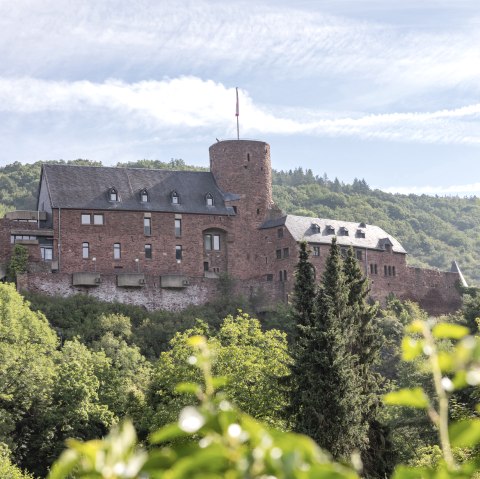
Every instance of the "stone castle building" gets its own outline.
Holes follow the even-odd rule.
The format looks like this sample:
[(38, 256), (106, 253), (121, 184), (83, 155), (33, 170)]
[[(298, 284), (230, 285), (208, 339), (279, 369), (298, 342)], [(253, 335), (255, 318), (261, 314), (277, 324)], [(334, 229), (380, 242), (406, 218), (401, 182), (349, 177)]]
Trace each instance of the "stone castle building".
[(28, 250), (28, 272), (17, 279), (19, 288), (51, 295), (68, 295), (83, 293), (105, 300), (142, 305), (149, 309), (180, 309), (192, 304), (204, 303), (216, 295), (224, 274), (233, 279), (237, 292), (258, 298), (264, 309), (279, 301), (287, 301), (292, 290), (299, 243), (307, 240), (311, 251), (311, 260), (320, 279), (333, 236), (342, 249), (353, 247), (357, 258), (370, 282), (372, 299), (382, 300), (391, 293), (402, 299), (412, 299), (433, 314), (454, 311), (461, 305), (457, 282), (465, 283), (457, 266), (451, 273), (407, 266), (406, 252), (398, 241), (379, 227), (367, 224), (324, 219), (285, 215), (274, 205), (272, 197), (272, 177), (269, 144), (259, 141), (231, 140), (217, 142), (210, 147), (210, 172), (203, 172), (55, 165), (44, 165), (41, 174), (36, 211), (17, 211), (9, 213), (0, 222), (0, 279), (6, 277), (6, 268), (15, 244), (23, 244)]

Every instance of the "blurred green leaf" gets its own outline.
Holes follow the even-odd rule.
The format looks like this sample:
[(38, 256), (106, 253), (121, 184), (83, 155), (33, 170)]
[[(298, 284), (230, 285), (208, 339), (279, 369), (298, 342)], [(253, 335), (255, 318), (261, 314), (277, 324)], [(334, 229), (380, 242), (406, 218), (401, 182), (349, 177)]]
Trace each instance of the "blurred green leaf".
[(155, 444), (168, 441), (182, 437), (188, 436), (188, 434), (181, 430), (177, 423), (173, 423), (166, 426), (151, 434), (149, 438), (150, 443)]
[(407, 336), (403, 338), (401, 346), (402, 348), (402, 359), (406, 361), (412, 361), (417, 357), (422, 354), (423, 350), (424, 340), (417, 340), (411, 337)]
[(451, 441), (453, 446), (460, 447), (471, 447), (477, 445), (480, 441), (480, 419), (468, 419), (452, 424), (449, 429)]
[(189, 382), (181, 382), (183, 383), (179, 383), (175, 388), (175, 391), (180, 393), (184, 393), (197, 395), (201, 390), (201, 387), (197, 384)]
[(446, 338), (453, 339), (461, 339), (469, 334), (469, 329), (466, 327), (461, 325), (448, 323), (439, 323), (433, 327), (432, 332), (433, 336), (438, 339), (442, 339)]
[(428, 407), (429, 403), (428, 399), (422, 388), (419, 387), (411, 389), (402, 389), (386, 394), (383, 398), (384, 403), (388, 405), (403, 406), (413, 407), (415, 408), (424, 409)]

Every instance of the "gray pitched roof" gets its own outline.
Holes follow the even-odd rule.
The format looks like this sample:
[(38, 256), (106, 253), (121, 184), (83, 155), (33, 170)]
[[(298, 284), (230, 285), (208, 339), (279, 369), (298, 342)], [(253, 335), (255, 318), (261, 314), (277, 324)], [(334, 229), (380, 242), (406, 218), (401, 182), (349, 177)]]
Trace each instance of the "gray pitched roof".
[[(175, 171), (147, 169), (62, 165), (49, 165), (43, 165), (42, 174), (46, 179), (53, 208), (114, 210), (162, 211), (169, 212), (234, 215), (233, 208), (226, 206), (224, 194), (218, 187), (211, 172)], [(108, 191), (112, 187), (118, 192), (119, 202), (109, 201)], [(205, 196), (208, 192), (213, 195), (214, 206), (206, 206)], [(140, 202), (140, 191), (147, 189), (149, 202)], [(179, 205), (172, 205), (171, 194), (174, 190), (179, 196)]]
[[(402, 246), (396, 239), (377, 226), (351, 222), (290, 215), (283, 216), (285, 217), (270, 220), (264, 223), (260, 228), (272, 228), (281, 226), (285, 226), (296, 241), (306, 241), (310, 243), (325, 244), (330, 244), (334, 235), (327, 233), (329, 227), (333, 228), (337, 241), (340, 246), (349, 246), (373, 249), (384, 249), (385, 244), (391, 243), (392, 247), (392, 251), (400, 253), (407, 253)], [(348, 235), (341, 235), (341, 228), (348, 230)], [(313, 225), (318, 225), (321, 230), (317, 233)], [(359, 232), (364, 233), (365, 237), (364, 239)]]

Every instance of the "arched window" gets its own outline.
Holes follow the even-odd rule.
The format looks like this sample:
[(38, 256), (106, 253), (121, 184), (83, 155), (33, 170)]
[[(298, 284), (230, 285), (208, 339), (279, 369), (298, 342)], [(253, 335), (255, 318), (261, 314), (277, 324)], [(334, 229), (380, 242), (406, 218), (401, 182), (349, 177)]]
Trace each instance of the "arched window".
[(172, 191), (171, 194), (171, 203), (174, 204), (180, 204), (180, 199), (178, 193), (176, 191)]
[(149, 197), (148, 193), (146, 189), (142, 189), (140, 193), (140, 198), (141, 202), (145, 202), (143, 203), (149, 202)]
[(117, 202), (118, 200), (118, 193), (116, 189), (112, 187), (113, 188), (110, 188), (108, 193), (109, 201), (112, 201)]
[(213, 206), (214, 204), (214, 199), (212, 194), (211, 193), (207, 193), (205, 197), (206, 205), (207, 206)]

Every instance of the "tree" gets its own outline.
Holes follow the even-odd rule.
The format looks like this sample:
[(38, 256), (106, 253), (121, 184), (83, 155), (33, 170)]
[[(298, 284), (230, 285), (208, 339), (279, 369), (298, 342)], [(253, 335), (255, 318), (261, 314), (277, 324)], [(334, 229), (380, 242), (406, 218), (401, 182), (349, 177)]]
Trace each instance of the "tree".
[(368, 439), (366, 447), (362, 451), (362, 459), (364, 466), (364, 472), (368, 475), (382, 478), (391, 474), (394, 464), (393, 446), (389, 439), (389, 428), (379, 421), (379, 412), (381, 405), (382, 386), (385, 381), (376, 370), (380, 360), (380, 351), (383, 344), (383, 336), (376, 320), (378, 309), (378, 304), (369, 304), (368, 299), (369, 290), (368, 281), (362, 272), (355, 256), (353, 248), (349, 248), (343, 267), (348, 295), (349, 320), (348, 324), (350, 349), (355, 359), (355, 370), (360, 387), (362, 422), (368, 429)]
[(208, 344), (213, 354), (212, 361), (214, 374), (226, 378), (226, 383), (223, 388), (232, 400), (250, 414), (271, 424), (283, 425), (281, 418), (286, 402), (277, 380), (288, 373), (288, 365), (290, 361), (285, 333), (276, 330), (262, 331), (259, 321), (244, 314), (239, 313), (236, 317), (227, 316), (217, 334), (213, 334), (204, 323), (200, 323), (195, 327), (183, 333), (177, 333), (170, 343), (172, 349), (163, 353), (155, 367), (150, 396), (152, 407), (155, 411), (154, 427), (161, 426), (174, 419), (182, 408), (188, 404), (188, 398), (176, 391), (176, 387), (179, 382), (193, 383), (198, 381), (200, 372), (187, 366), (192, 357), (188, 343), (190, 337), (198, 334), (209, 335)]
[(28, 254), (28, 250), (22, 245), (16, 244), (13, 249), (12, 255), (9, 263), (7, 269), (7, 279), (12, 282), (16, 282), (17, 276), (19, 274), (25, 273), (27, 270)]
[[(108, 407), (100, 402), (99, 397), (100, 383), (99, 378), (105, 375), (104, 370), (109, 367), (109, 362), (103, 353), (91, 352), (88, 348), (74, 340), (65, 342), (63, 349), (56, 355), (56, 382), (52, 396), (51, 405), (43, 417), (43, 430), (42, 435), (44, 440), (38, 451), (31, 451), (31, 462), (29, 470), (44, 474), (46, 468), (62, 450), (66, 439), (71, 438), (85, 440), (103, 436), (112, 424), (114, 417)], [(43, 459), (42, 464), (37, 464), (39, 456)]]
[(49, 406), (55, 374), (54, 356), (58, 341), (54, 332), (49, 326), (43, 314), (32, 311), (12, 284), (0, 284), (0, 441), (8, 445), (12, 452), (15, 462), (23, 464), (28, 455), (33, 441), (37, 440), (37, 435), (42, 441), (38, 420)]
[(358, 376), (354, 371), (356, 358), (352, 352), (350, 339), (352, 335), (350, 318), (349, 294), (339, 249), (334, 237), (316, 301), (314, 320), (310, 325), (298, 325), (298, 335), (294, 352), (295, 363), (291, 373), (295, 375), (294, 384), (295, 409), (293, 416), (295, 430), (310, 436), (322, 447), (328, 450), (337, 458), (346, 458), (355, 450), (362, 450), (366, 448), (368, 428), (362, 419), (361, 400), (359, 393), (361, 389)]
[(293, 314), (295, 321), (297, 325), (307, 326), (313, 324), (314, 312), (314, 303), (316, 291), (315, 286), (314, 268), (309, 259), (309, 253), (307, 249), (307, 243), (304, 241), (300, 243), (299, 260), (295, 269), (296, 272), (292, 304), (294, 313)]

